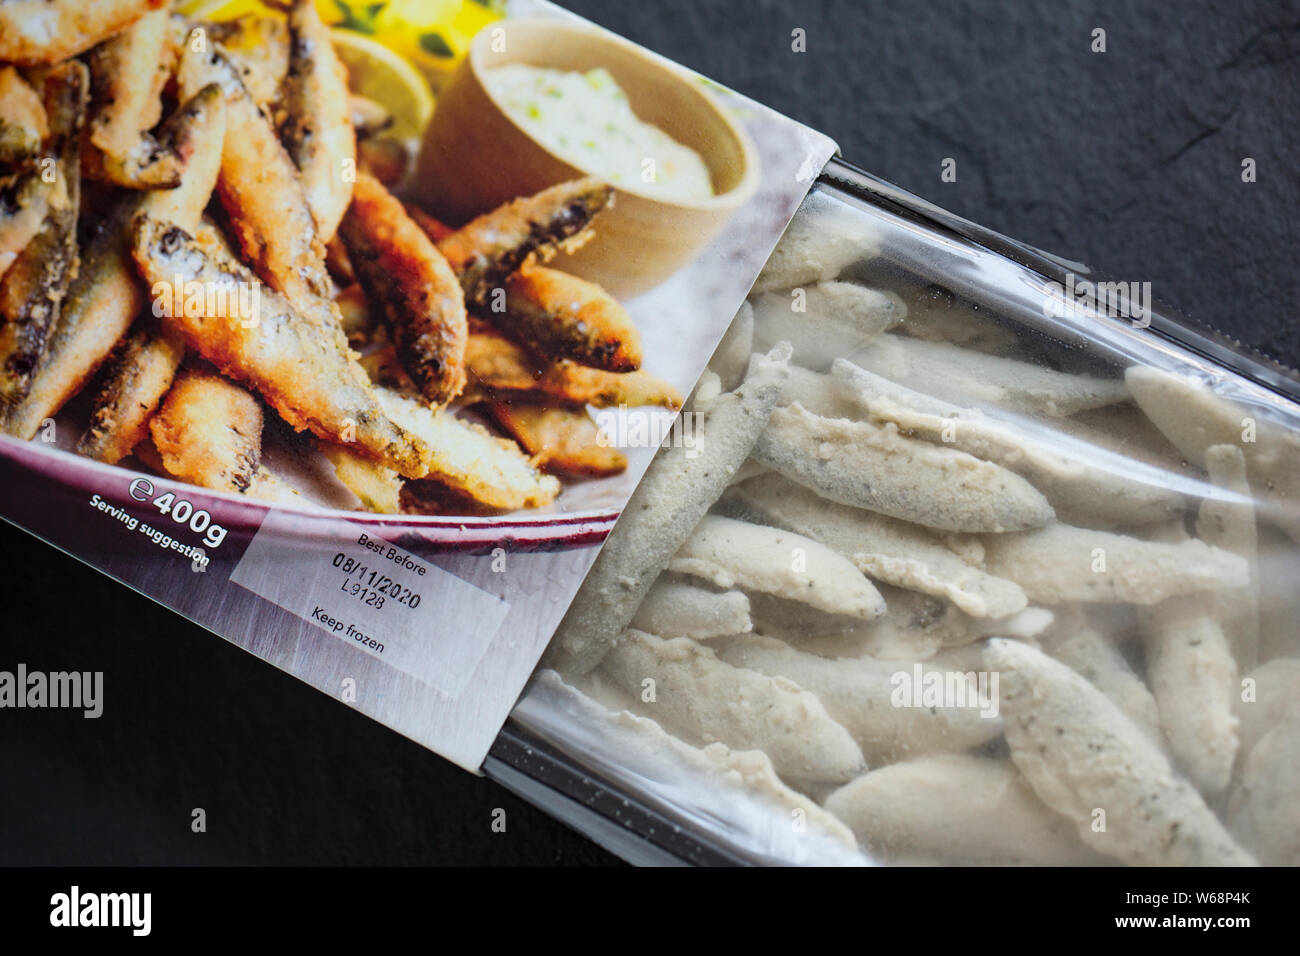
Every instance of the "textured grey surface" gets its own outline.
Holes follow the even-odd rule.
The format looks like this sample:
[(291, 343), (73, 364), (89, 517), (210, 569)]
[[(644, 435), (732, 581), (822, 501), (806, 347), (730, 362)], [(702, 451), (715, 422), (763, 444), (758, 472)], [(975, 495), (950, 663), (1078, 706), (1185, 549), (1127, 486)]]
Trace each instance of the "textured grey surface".
[[(1129, 281), (1150, 281), (1156, 297), (1293, 365), (1300, 346), (1295, 304), (1300, 295), (1297, 150), (1300, 141), (1300, 4), (1294, 0), (1209, 0), (1090, 2), (1051, 0), (910, 0), (904, 4), (845, 0), (638, 3), (573, 0), (565, 5), (833, 136), (849, 161), (978, 223)], [(1257, 182), (1242, 183), (1242, 159), (1256, 160)], [(957, 182), (941, 182), (941, 163), (956, 159)], [(806, 33), (807, 53), (791, 52), (791, 30)], [(1106, 53), (1091, 52), (1093, 29), (1106, 30)]]
[[(1152, 282), (1156, 296), (1295, 365), (1300, 354), (1296, 319), (1300, 132), (1300, 4), (1293, 2), (937, 2), (881, 3), (688, 0), (647, 3), (576, 1), (567, 6), (835, 136), (848, 159), (962, 215), (1042, 248), (1092, 263), (1121, 279)], [(471, 777), (386, 729), (6, 526), (0, 544), (10, 561), (9, 626), (0, 633), (0, 669), (22, 661), (34, 668), (105, 670), (107, 710), (98, 722), (61, 712), (0, 712), (0, 863), (598, 863), (610, 857), (489, 782)], [(1242, 184), (1240, 162), (1249, 155), (1258, 163), (1258, 183)], [(1089, 52), (1093, 27), (1107, 29), (1107, 54)], [(208, 833), (189, 831), (193, 807), (207, 809)], [(943, 158), (957, 159), (957, 182), (939, 181)], [(790, 52), (790, 32), (806, 30), (808, 53)], [(505, 808), (507, 833), (492, 833), (491, 815)]]

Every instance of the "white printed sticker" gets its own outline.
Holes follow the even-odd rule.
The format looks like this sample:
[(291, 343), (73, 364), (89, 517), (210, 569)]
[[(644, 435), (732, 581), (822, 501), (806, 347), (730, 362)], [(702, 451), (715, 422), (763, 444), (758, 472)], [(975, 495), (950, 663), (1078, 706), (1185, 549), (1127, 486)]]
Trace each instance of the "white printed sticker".
[(466, 686), (510, 608), (507, 602), (352, 523), (340, 520), (337, 533), (321, 536), (319, 523), (308, 537), (291, 513), (274, 511), (269, 514), (231, 575), (231, 580), (323, 630), (456, 699)]

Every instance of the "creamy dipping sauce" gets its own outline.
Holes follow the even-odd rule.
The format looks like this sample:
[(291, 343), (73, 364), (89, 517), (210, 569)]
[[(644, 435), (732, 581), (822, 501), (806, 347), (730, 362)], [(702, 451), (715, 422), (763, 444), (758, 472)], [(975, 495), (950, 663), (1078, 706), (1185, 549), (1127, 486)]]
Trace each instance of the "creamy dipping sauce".
[(555, 154), (617, 187), (622, 186), (657, 194), (666, 199), (693, 201), (714, 196), (709, 170), (700, 155), (653, 125), (640, 120), (632, 110), (625, 94), (605, 68), (598, 68), (583, 73), (516, 64), (511, 64), (484, 71), (484, 82), (490, 92), (522, 128)]

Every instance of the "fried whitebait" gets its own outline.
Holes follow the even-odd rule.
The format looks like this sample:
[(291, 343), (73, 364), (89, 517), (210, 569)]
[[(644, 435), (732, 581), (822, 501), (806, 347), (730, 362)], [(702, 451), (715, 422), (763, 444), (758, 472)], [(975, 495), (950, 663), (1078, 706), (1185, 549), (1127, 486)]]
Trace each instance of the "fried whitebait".
[(380, 307), (400, 360), (428, 403), (440, 407), (460, 395), (466, 384), (465, 354), (468, 330), (463, 292), (450, 266), (425, 233), (408, 217), (402, 204), (369, 174), (358, 173), (355, 194), (339, 229), (353, 268), (371, 303)]
[(532, 258), (547, 260), (561, 249), (573, 248), (586, 240), (594, 216), (613, 202), (614, 194), (611, 187), (595, 179), (587, 178), (562, 183), (530, 196), (519, 198), (478, 217), (438, 242), (438, 247), (461, 280), (467, 303), (472, 307), (490, 307), (493, 290), (501, 287), (508, 277)]
[(176, 151), (187, 158), (181, 185), (173, 190), (153, 190), (122, 202), (100, 225), (82, 253), (80, 266), (49, 339), (45, 362), (36, 375), (27, 398), (10, 415), (5, 425), (10, 434), (30, 439), (44, 420), (52, 416), (86, 383), (127, 330), (148, 299), (128, 249), (128, 231), (135, 215), (153, 215), (195, 230), (215, 184), (226, 127), (221, 91), (214, 85), (203, 90), (180, 107), (166, 123), (160, 135), (175, 144)]

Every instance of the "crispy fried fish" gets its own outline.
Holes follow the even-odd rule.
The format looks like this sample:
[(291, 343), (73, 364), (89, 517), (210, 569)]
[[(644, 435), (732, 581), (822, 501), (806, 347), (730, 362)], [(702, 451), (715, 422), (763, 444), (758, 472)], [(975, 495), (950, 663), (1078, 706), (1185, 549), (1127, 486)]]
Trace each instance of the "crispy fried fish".
[(183, 97), (212, 82), (219, 85), (226, 97), (228, 134), (223, 145), (217, 191), (243, 255), (266, 285), (283, 295), (296, 314), (326, 334), (342, 353), (347, 348), (339, 317), (330, 299), (330, 282), (324, 262), (325, 249), (317, 236), (315, 224), (296, 167), (278, 138), (267, 116), (255, 104), (240, 78), (238, 69), (219, 47), (211, 44), (201, 53), (190, 45), (182, 56), (177, 76)]
[(177, 478), (202, 487), (243, 493), (248, 489), (258, 471), (261, 455), (263, 415), (261, 406), (251, 393), (217, 375), (187, 368), (178, 375), (161, 408), (149, 423), (149, 430), (165, 470)]
[(642, 370), (626, 373), (613, 373), (578, 365), (570, 361), (548, 362), (537, 360), (510, 339), (480, 324), (469, 336), (466, 349), (466, 364), (471, 385), (499, 392), (535, 392), (575, 405), (589, 404), (596, 407), (637, 406), (659, 406), (674, 410), (681, 408), (682, 396), (673, 386)]
[(468, 332), (463, 293), (454, 273), (427, 235), (407, 215), (402, 205), (370, 174), (357, 173), (354, 198), (339, 228), (353, 267), (371, 302), (380, 305), (399, 357), (429, 404), (442, 406), (460, 394), (466, 384), (465, 351)]
[(6, 0), (0, 7), (0, 60), (23, 65), (53, 64), (77, 55), (129, 26), (149, 11), (163, 8), (168, 0)]
[(359, 359), (359, 363), (374, 384), (383, 386), (408, 398), (420, 398), (419, 391), (399, 360), (393, 347), (389, 346), (370, 351)]
[(632, 321), (620, 303), (597, 285), (560, 271), (539, 266), (525, 266), (505, 279), (504, 310), (492, 312), (493, 322), (540, 354), (556, 360), (568, 359), (579, 364), (617, 373), (634, 371), (640, 367), (642, 356), (640, 337)]
[(95, 48), (89, 58), (94, 98), (84, 158), (87, 177), (134, 189), (176, 188), (183, 172), (180, 156), (164, 147), (148, 133), (160, 120), (162, 109), (161, 94), (173, 71), (176, 54), (169, 10), (160, 9), (147, 13), (128, 28)]
[(13, 163), (35, 158), (48, 134), (48, 125), (41, 97), (13, 66), (0, 67), (0, 162)]
[(552, 502), (561, 490), (555, 477), (542, 474), (531, 460), (511, 441), (494, 436), (483, 427), (461, 420), (446, 410), (436, 409), (383, 388), (376, 388), (376, 393), (384, 410), (392, 420), (420, 437), (433, 451), (429, 477), (435, 477), (444, 485), (491, 509), (506, 510), (541, 506)]
[(392, 469), (374, 459), (347, 447), (324, 441), (317, 441), (317, 448), (330, 463), (339, 481), (356, 495), (366, 509), (374, 513), (395, 514), (401, 511), (401, 492), (403, 481), (400, 475)]
[(461, 280), (470, 307), (485, 307), (493, 289), (500, 286), (508, 276), (533, 257), (548, 259), (560, 249), (574, 248), (588, 238), (591, 219), (614, 200), (612, 187), (592, 177), (562, 183), (530, 196), (517, 199), (480, 216), (439, 242), (439, 248)]
[(49, 339), (46, 361), (35, 377), (26, 400), (9, 415), (5, 428), (11, 434), (28, 439), (90, 378), (147, 302), (130, 256), (126, 233), (133, 216), (142, 212), (195, 228), (213, 190), (220, 159), (220, 145), (225, 133), (225, 113), (220, 89), (214, 86), (201, 91), (172, 115), (159, 135), (187, 160), (182, 182), (178, 189), (149, 191), (125, 201), (107, 217), (82, 254), (80, 266)]
[(334, 234), (351, 198), (351, 176), (345, 174), (356, 166), (356, 140), (351, 121), (351, 108), (347, 71), (334, 52), (328, 28), (321, 21), (314, 0), (295, 0), (287, 16), (292, 38), (288, 71), (282, 90), (281, 104), (286, 114), (279, 133), (301, 175), (302, 185), (321, 240), (327, 242)]
[(62, 208), (69, 207), (66, 192), (67, 180), (56, 177), (53, 183), (47, 182), (39, 163), (27, 162), (14, 172), (0, 176), (0, 277), (4, 274), (27, 246), (43, 229), (50, 211), (52, 201)]
[(79, 139), (84, 119), (89, 80), (85, 65), (74, 62), (55, 67), (43, 79), (43, 104), (50, 123), (50, 155), (40, 161), (62, 184), (60, 200), (50, 205), (41, 230), (26, 246), (0, 280), (0, 405), (7, 411), (13, 409), (28, 393), (45, 352), (49, 330), (56, 321), (77, 264), (76, 233), (80, 199)]
[(80, 438), (77, 448), (78, 453), (109, 464), (116, 464), (149, 434), (149, 421), (170, 389), (184, 355), (184, 346), (178, 337), (168, 331), (146, 326), (126, 338), (112, 360), (112, 365), (96, 397), (90, 425)]
[(601, 442), (601, 433), (585, 409), (572, 409), (522, 401), (491, 401), (487, 406), (490, 416), (548, 471), (566, 475), (601, 477), (622, 473), (628, 465), (626, 456), (616, 448)]
[(355, 443), (408, 478), (427, 475), (432, 451), (423, 441), (389, 421), (361, 369), (293, 310), (284, 296), (261, 284), (244, 265), (201, 243), (177, 225), (145, 215), (136, 218), (130, 249), (143, 276), (155, 287), (172, 285), (176, 278), (214, 289), (235, 290), (243, 286), (257, 289), (258, 311), (255, 320), (222, 310), (176, 308), (182, 297), (174, 294), (165, 313), (189, 345), (231, 377), (254, 387), (294, 429), (309, 429), (319, 437), (342, 445)]
[(238, 69), (241, 79), (255, 103), (264, 107), (274, 103), (289, 69), (289, 29), (285, 21), (281, 18), (250, 13), (230, 20), (202, 25), (210, 40), (220, 43), (225, 53)]
[(425, 232), (432, 241), (439, 243), (453, 234), (455, 230), (413, 203), (407, 203), (406, 210), (411, 219)]

